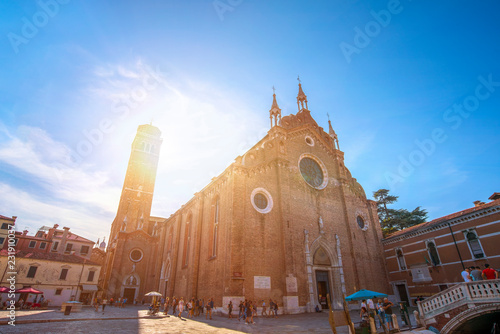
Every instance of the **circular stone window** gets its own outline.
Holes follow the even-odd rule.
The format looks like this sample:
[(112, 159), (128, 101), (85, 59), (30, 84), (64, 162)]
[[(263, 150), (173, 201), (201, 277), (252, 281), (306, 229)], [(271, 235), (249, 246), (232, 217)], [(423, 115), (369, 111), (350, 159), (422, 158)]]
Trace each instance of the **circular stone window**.
[(134, 262), (139, 262), (143, 257), (143, 252), (139, 249), (135, 249), (130, 252), (130, 259)]
[(357, 223), (360, 228), (364, 231), (366, 231), (368, 227), (368, 225), (362, 217), (358, 215), (357, 218)]
[(299, 169), (303, 178), (308, 184), (314, 188), (318, 189), (322, 189), (326, 187), (328, 180), (326, 169), (323, 165), (318, 159), (311, 155), (307, 154), (303, 154), (299, 161)]
[(307, 144), (310, 146), (314, 146), (314, 140), (311, 138), (313, 137), (307, 136), (305, 138), (306, 145)]
[(252, 205), (256, 211), (257, 211), (264, 214), (269, 212), (272, 210), (273, 204), (272, 198), (269, 192), (263, 188), (257, 188), (252, 191), (251, 197), (251, 201)]

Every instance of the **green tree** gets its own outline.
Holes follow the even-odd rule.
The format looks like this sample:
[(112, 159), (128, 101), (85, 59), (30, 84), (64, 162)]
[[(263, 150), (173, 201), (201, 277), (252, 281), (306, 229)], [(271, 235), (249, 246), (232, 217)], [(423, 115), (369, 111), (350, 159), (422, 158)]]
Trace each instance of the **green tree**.
[(399, 196), (390, 195), (388, 189), (379, 189), (372, 194), (377, 203), (377, 209), (384, 237), (385, 237), (394, 232), (425, 222), (427, 219), (427, 212), (419, 206), (412, 211), (409, 211), (405, 209), (392, 209), (387, 207), (387, 206), (396, 202)]

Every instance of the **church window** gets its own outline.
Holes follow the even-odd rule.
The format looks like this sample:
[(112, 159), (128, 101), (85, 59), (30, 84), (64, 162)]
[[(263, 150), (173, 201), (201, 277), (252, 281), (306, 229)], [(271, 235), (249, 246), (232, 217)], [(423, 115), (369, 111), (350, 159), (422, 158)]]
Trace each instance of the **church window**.
[(366, 230), (368, 226), (363, 218), (359, 214), (357, 217), (357, 223), (360, 228), (365, 231), (366, 231)]
[(465, 232), (466, 239), (470, 250), (473, 256), (473, 258), (484, 258), (485, 256), (481, 244), (477, 235), (475, 231), (474, 230), (470, 230)]
[(306, 135), (305, 140), (306, 144), (310, 146), (314, 146), (314, 140), (311, 138), (313, 137), (307, 136)]
[(135, 249), (131, 251), (129, 256), (131, 260), (135, 262), (139, 262), (143, 257), (143, 252), (139, 249)]
[(211, 257), (216, 257), (217, 253), (218, 236), (219, 232), (219, 217), (220, 213), (219, 210), (220, 210), (219, 205), (220, 199), (217, 197), (213, 205), (213, 223), (212, 227), (211, 238), (210, 253)]
[(427, 248), (430, 259), (432, 263), (432, 265), (439, 265), (440, 263), (440, 259), (438, 254), (436, 245), (435, 245), (434, 241), (428, 241), (427, 244)]
[(190, 214), (185, 225), (184, 245), (183, 254), (183, 266), (187, 266), (188, 262), (190, 244), (191, 236), (191, 223), (192, 217)]
[(267, 199), (264, 194), (260, 193), (257, 193), (254, 197), (254, 201), (256, 206), (260, 209), (264, 209), (267, 207), (268, 203)]
[(396, 254), (397, 260), (400, 270), (406, 270), (406, 264), (402, 250), (403, 249), (398, 248), (397, 250), (396, 248)]
[(251, 203), (255, 210), (259, 212), (264, 214), (270, 212), (272, 209), (273, 205), (273, 201), (271, 195), (266, 189), (262, 188), (257, 188), (252, 191), (250, 198), (251, 202)]
[(311, 186), (317, 189), (322, 189), (326, 187), (328, 179), (326, 176), (326, 170), (319, 161), (312, 156), (308, 154), (304, 154), (301, 158), (299, 162), (299, 169), (302, 176), (307, 183)]
[(172, 247), (173, 237), (173, 229), (171, 226), (170, 229), (168, 240), (168, 245), (167, 247), (168, 251), (171, 251)]

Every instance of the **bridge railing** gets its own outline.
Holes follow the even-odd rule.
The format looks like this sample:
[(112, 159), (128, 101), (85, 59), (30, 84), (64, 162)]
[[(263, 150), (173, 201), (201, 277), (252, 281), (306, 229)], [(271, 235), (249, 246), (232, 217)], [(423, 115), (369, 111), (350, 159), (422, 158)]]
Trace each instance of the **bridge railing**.
[(460, 283), (453, 286), (430, 297), (425, 300), (418, 303), (419, 311), (420, 315), (427, 319), (465, 304), (473, 303), (496, 302), (500, 302), (500, 279), (494, 280), (486, 280)]

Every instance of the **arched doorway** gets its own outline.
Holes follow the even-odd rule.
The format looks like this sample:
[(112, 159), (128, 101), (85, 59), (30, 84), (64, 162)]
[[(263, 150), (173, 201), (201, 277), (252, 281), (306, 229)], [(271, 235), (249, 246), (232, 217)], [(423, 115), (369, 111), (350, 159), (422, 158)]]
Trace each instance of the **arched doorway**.
[(127, 276), (126, 276), (122, 284), (122, 288), (121, 295), (120, 297), (125, 298), (127, 299), (127, 303), (133, 303), (136, 298), (137, 300), (138, 296), (139, 289), (140, 283), (140, 279), (137, 274), (132, 274)]
[(323, 247), (319, 247), (315, 252), (313, 256), (313, 263), (315, 270), (315, 276), (317, 297), (318, 303), (321, 305), (322, 309), (328, 309), (327, 294), (333, 297), (330, 287), (330, 268), (332, 264), (330, 258)]

